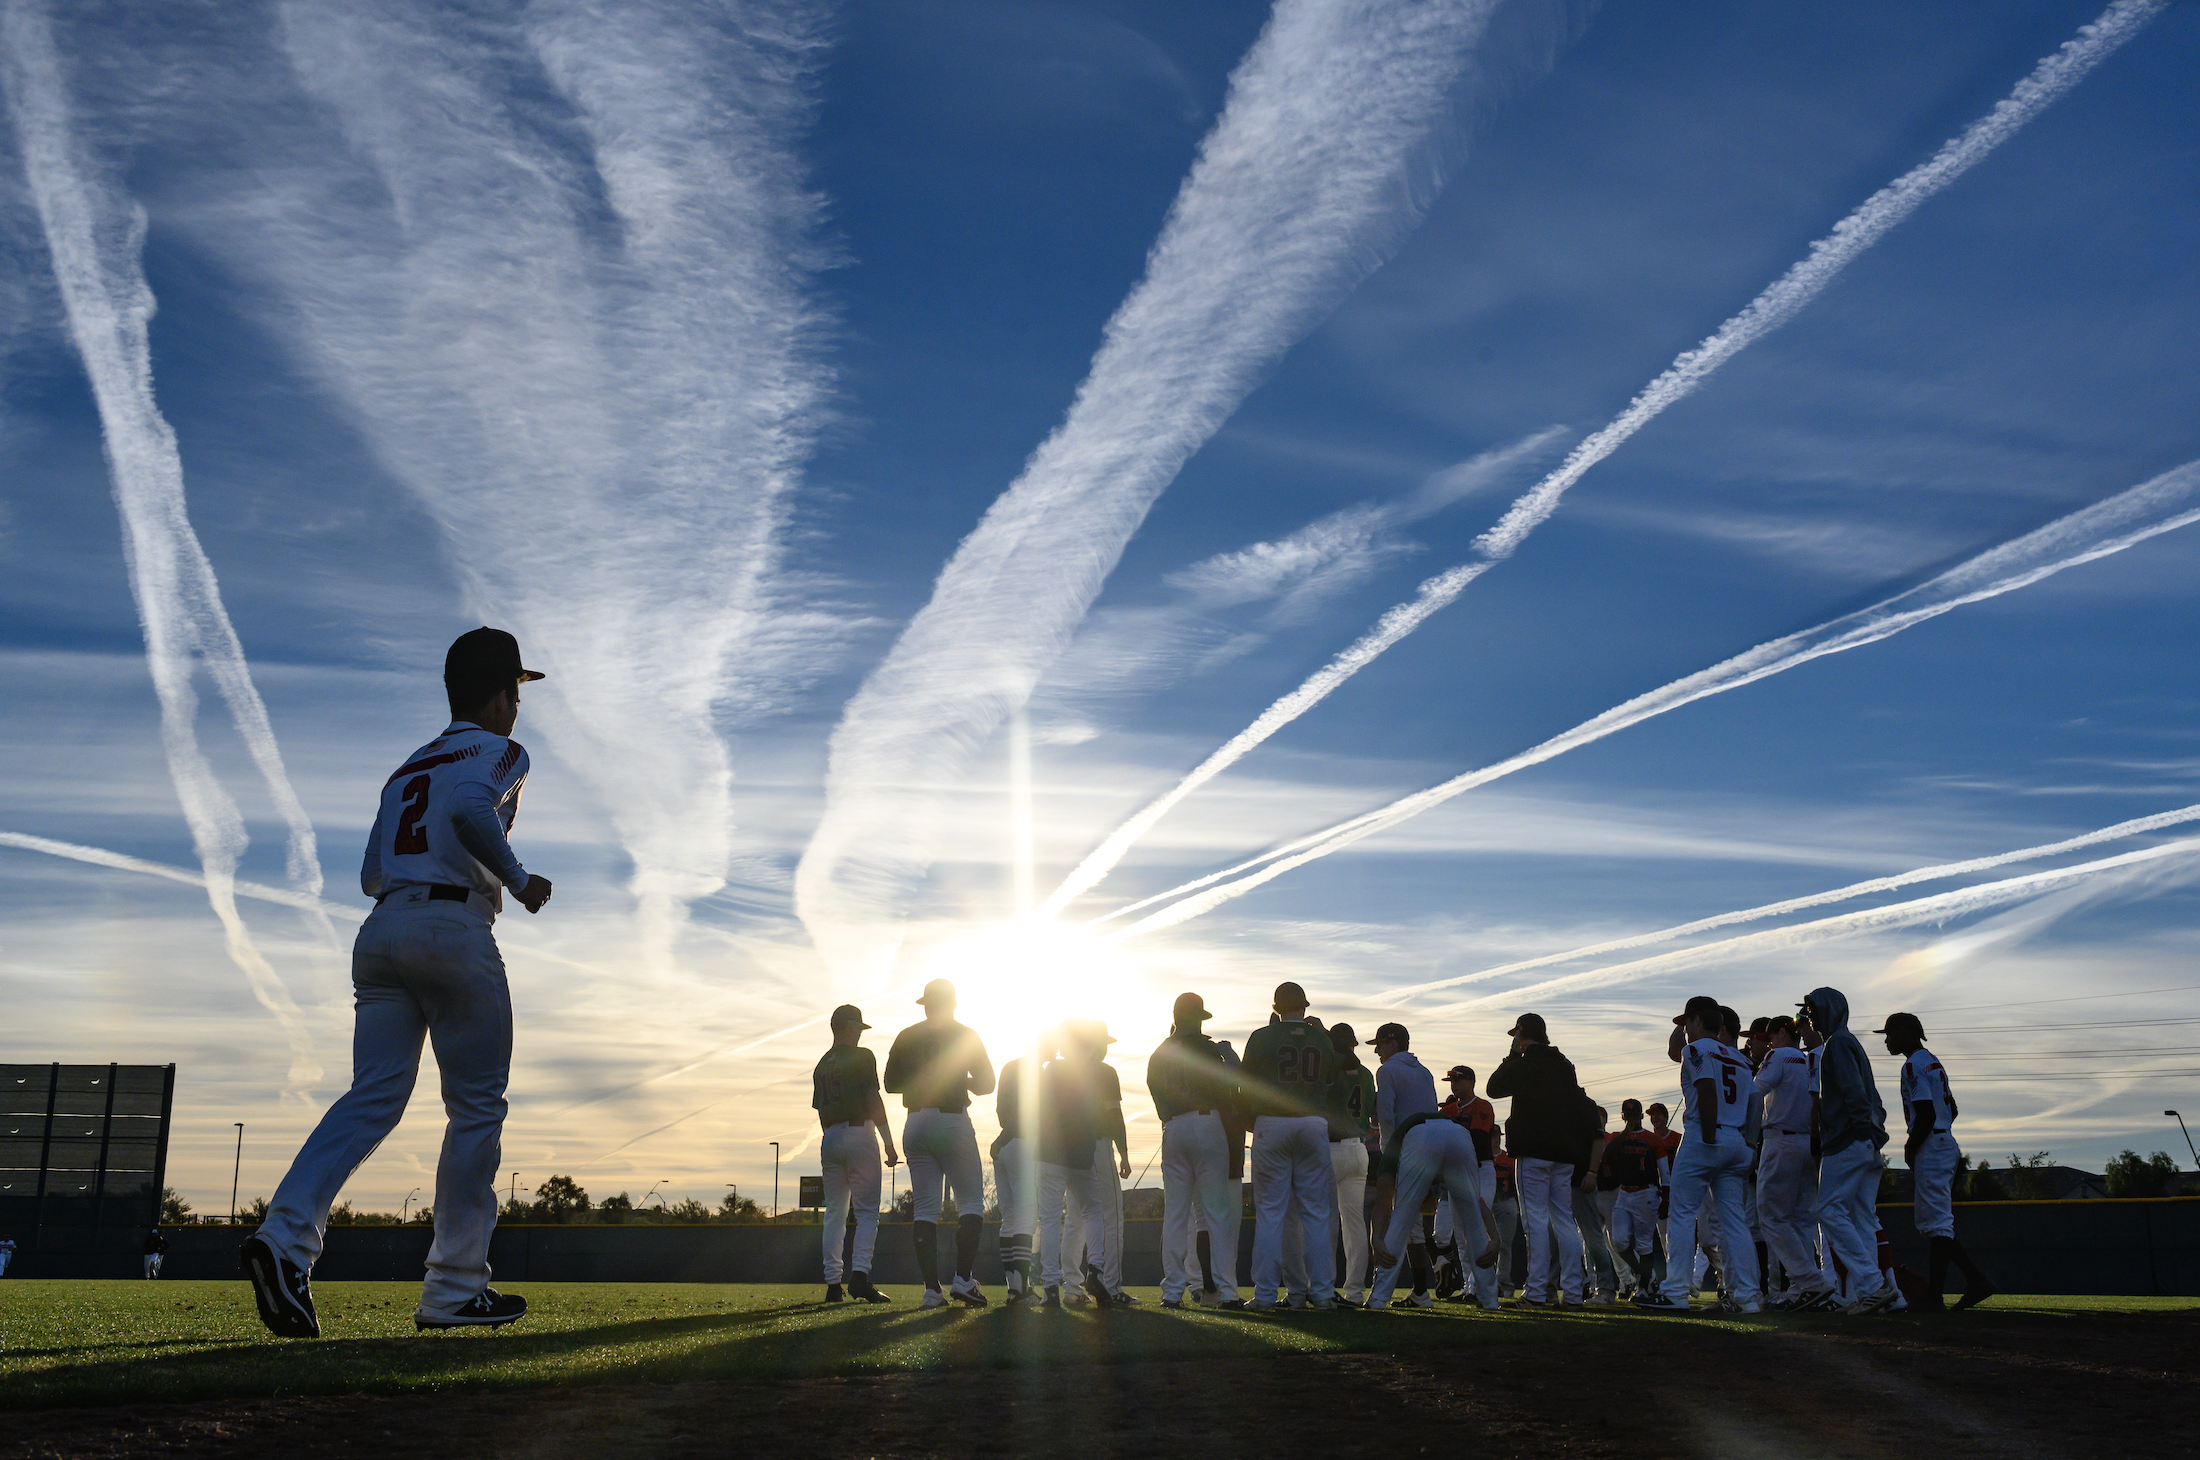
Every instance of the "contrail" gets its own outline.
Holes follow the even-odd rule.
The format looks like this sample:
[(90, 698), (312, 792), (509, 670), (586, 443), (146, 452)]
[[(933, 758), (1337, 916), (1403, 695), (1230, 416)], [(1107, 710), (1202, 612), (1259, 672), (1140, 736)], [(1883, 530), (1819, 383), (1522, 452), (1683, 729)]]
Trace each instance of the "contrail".
[(2200, 838), (2187, 838), (2061, 869), (2032, 873), (1908, 901), (1735, 937), (1634, 961), (1584, 971), (1450, 1005), (1430, 1013), (1451, 1013), (1555, 993), (1626, 982), (1738, 958), (1783, 952), (1815, 942), (1937, 922), (2069, 887), (2100, 876), (2200, 854)]
[(2063, 854), (2200, 819), (2200, 804), (2130, 820), (2060, 841), (1967, 860), (1938, 864), (1851, 884), (1828, 891), (1729, 912), (1649, 932), (1601, 942), (1444, 979), (1395, 988), (1370, 1000), (1377, 1005), (1393, 1007), (1417, 995), (1476, 983), (1586, 958), (1654, 945), (1716, 929), (1779, 916), (1914, 885)]
[(1874, 643), (1961, 606), (2006, 593), (2200, 520), (2200, 461), (2194, 461), (1978, 555), (1917, 587), (1864, 609), (1760, 645), (1727, 661), (1637, 697), (1505, 761), (1467, 773), (1137, 904), (1170, 903), (1112, 936), (1120, 938), (1169, 927), (1195, 917), (1270, 880), (1471, 790), (1700, 699), (1733, 690), (1818, 658)]
[[(236, 905), (235, 869), (248, 840), (242, 816), (204, 756), (195, 733), (194, 659), (205, 665), (289, 829), (287, 867), (293, 886), (317, 905), (322, 884), (312, 826), (285, 773), (281, 755), (211, 567), (189, 521), (177, 440), (154, 400), (147, 329), (155, 304), (142, 272), (143, 212), (95, 186), (76, 154), (61, 63), (46, 10), (35, 0), (16, 0), (0, 19), (7, 93), (28, 182), (40, 218), (69, 325), (100, 413), (132, 589), (144, 628), (148, 665), (161, 709), (162, 738), (173, 781), (205, 875), (209, 903), (224, 928), (229, 954), (285, 1033), (290, 1047), (289, 1094), (303, 1095), (322, 1074), (306, 1025), (282, 981), (254, 944)], [(319, 928), (334, 942), (331, 924), (316, 911)]]
[(295, 343), (393, 475), (416, 493), (443, 528), (470, 613), (514, 629), (548, 672), (536, 725), (589, 787), (631, 861), (645, 966), (662, 966), (688, 903), (723, 886), (733, 829), (732, 770), (719, 725), (765, 713), (819, 666), (833, 624), (781, 605), (781, 537), (800, 470), (824, 415), (823, 314), (810, 285), (829, 257), (816, 240), (819, 207), (795, 149), (810, 120), (827, 21), (805, 0), (746, 8), (681, 0), (536, 3), (496, 20), (407, 0), (369, 6), (295, 0), (279, 7), (281, 52), (317, 109), (296, 131), (261, 143), (255, 192), (207, 205), (196, 218), (283, 298), (269, 322)]
[(1495, 0), (1279, 0), (1267, 26), (1232, 77), (1227, 103), (1177, 196), (1140, 281), (1118, 310), (1066, 417), (951, 558), (927, 603), (849, 704), (832, 740), (826, 810), (796, 874), (796, 909), (838, 980), (861, 987), (877, 980), (894, 958), (902, 890), (931, 860), (925, 787), (948, 784), (1062, 650), (1153, 501), (1278, 358), (1389, 253), (1419, 215), (1429, 189), (1428, 141), (1442, 128), (1453, 87), (1495, 7)]
[(1362, 638), (1268, 710), (1115, 832), (1050, 895), (1043, 910), (1052, 914), (1102, 880), (1137, 840), (1178, 802), (1321, 701), (1343, 682), (1452, 602), (1477, 578), (1512, 555), (1526, 538), (1555, 512), (1565, 492), (1589, 470), (1662, 412), (1694, 392), (1722, 365), (1793, 318), (1845, 268), (1931, 197), (1959, 178), (2051, 104), (2167, 7), (2167, 0), (2120, 0), (2034, 69), (2007, 98), (1920, 165), (1879, 190), (1811, 245), (1805, 256), (1707, 339), (1681, 355), (1606, 426), (1581, 441), (1555, 469), (1515, 502), (1497, 524), (1475, 541), (1475, 558), (1423, 582), (1413, 599), (1392, 608)]
[[(12, 832), (0, 832), (0, 845), (203, 888), (209, 884), (203, 873), (97, 847)], [(325, 918), (360, 921), (364, 911), (313, 898), (290, 889), (273, 887), (241, 879), (233, 879), (231, 885), (235, 895), (315, 913)]]

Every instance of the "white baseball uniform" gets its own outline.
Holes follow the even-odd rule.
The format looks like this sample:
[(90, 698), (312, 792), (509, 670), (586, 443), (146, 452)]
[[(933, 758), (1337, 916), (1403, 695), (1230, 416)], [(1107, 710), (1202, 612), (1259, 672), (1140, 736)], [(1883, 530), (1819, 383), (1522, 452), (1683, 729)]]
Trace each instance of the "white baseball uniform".
[(1230, 1142), (1218, 1112), (1207, 1110), (1177, 1114), (1164, 1125), (1161, 1161), (1164, 1191), (1163, 1261), (1163, 1296), (1166, 1301), (1180, 1301), (1193, 1279), (1195, 1205), (1201, 1228), (1210, 1233), (1211, 1259), (1220, 1300), (1231, 1301), (1237, 1297), (1235, 1243), (1231, 1240), (1226, 1250), (1217, 1233), (1235, 1239), (1240, 1198), (1239, 1184), (1229, 1178)]
[(523, 890), (530, 879), (507, 842), (530, 763), (521, 744), (461, 720), (413, 754), (386, 782), (362, 866), (361, 889), (378, 902), (357, 934), (351, 967), (356, 999), (352, 1083), (310, 1134), (276, 1192), (258, 1232), (278, 1256), (308, 1270), (320, 1254), (328, 1212), (347, 1178), (400, 1122), (415, 1085), (423, 1039), (434, 1042), (447, 1120), (433, 1203), (435, 1228), (420, 1309), (425, 1316), (453, 1313), (487, 1287), (512, 1038), (512, 1014), (504, 967), (491, 928), (502, 906), (501, 887)]
[(1933, 1126), (1912, 1166), (1913, 1216), (1918, 1234), (1925, 1236), (1953, 1237), (1952, 1187), (1960, 1151), (1951, 1129), (1957, 1110), (1944, 1066), (1923, 1046), (1907, 1057), (1900, 1073), (1900, 1091), (1906, 1121), (1914, 1117), (1916, 1104), (1931, 1105)]
[(1806, 1052), (1789, 1047), (1772, 1049), (1752, 1082), (1763, 1099), (1763, 1139), (1757, 1183), (1760, 1224), (1771, 1256), (1793, 1287), (1814, 1294), (1834, 1286), (1820, 1271), (1815, 1246), (1817, 1171), (1810, 1149), (1811, 1101), (1811, 1062)]
[(954, 1201), (959, 1216), (981, 1216), (984, 1209), (983, 1168), (968, 1107), (971, 1095), (990, 1093), (994, 1086), (994, 1071), (978, 1034), (952, 1019), (929, 1019), (901, 1030), (890, 1050), (882, 1083), (886, 1091), (901, 1095), (907, 1110), (901, 1151), (910, 1171), (914, 1223), (939, 1223), (945, 1198)]
[(875, 1252), (882, 1174), (877, 1134), (868, 1113), (880, 1090), (874, 1055), (860, 1046), (834, 1045), (813, 1070), (813, 1106), (823, 1123), (820, 1151), (824, 1205), (822, 1216), (823, 1274), (826, 1283), (840, 1283), (845, 1275), (842, 1255), (846, 1228), (852, 1208), (856, 1231), (846, 1264), (854, 1272), (869, 1275)]
[[(1393, 1211), (1382, 1244), (1395, 1257), (1420, 1236), (1421, 1206), (1434, 1183), (1440, 1179), (1454, 1193), (1477, 1193), (1481, 1187), (1472, 1136), (1463, 1126), (1440, 1116), (1426, 1116), (1416, 1122), (1400, 1121), (1403, 1131), (1396, 1143)], [(1369, 1296), (1370, 1308), (1388, 1307), (1400, 1279), (1401, 1263), (1394, 1261), (1381, 1271)], [(1461, 1245), (1460, 1260), (1471, 1268), (1490, 1241), (1477, 1212), (1467, 1231), (1477, 1233), (1476, 1239)], [(1464, 1197), (1461, 1205), (1472, 1204), (1474, 1197)]]
[[(1721, 1265), (1730, 1295), (1747, 1310), (1756, 1307), (1760, 1295), (1742, 1197), (1743, 1178), (1752, 1154), (1744, 1138), (1752, 1074), (1745, 1059), (1718, 1040), (1707, 1038), (1690, 1042), (1682, 1057), (1682, 1143), (1674, 1159), (1669, 1201), (1669, 1234), (1675, 1243), (1662, 1292), (1668, 1304), (1687, 1304), (1693, 1284), (1698, 1212), (1708, 1199), (1715, 1212), (1722, 1251), (1729, 1259)], [(1716, 1142), (1707, 1145), (1701, 1137), (1697, 1082), (1710, 1081), (1716, 1104), (1708, 1113), (1715, 1124)]]

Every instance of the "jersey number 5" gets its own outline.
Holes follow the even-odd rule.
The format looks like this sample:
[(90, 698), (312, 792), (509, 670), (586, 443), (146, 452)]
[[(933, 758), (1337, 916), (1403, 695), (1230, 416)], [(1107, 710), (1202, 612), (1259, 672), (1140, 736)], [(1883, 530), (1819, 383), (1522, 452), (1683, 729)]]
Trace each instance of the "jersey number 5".
[(1732, 1068), (1722, 1064), (1721, 1071), (1724, 1104), (1731, 1105), (1739, 1102), (1740, 1096)]
[(420, 823), (426, 809), (430, 790), (430, 775), (420, 774), (406, 784), (401, 793), (405, 803), (394, 837), (394, 851), (396, 855), (424, 854), (429, 850), (425, 831)]

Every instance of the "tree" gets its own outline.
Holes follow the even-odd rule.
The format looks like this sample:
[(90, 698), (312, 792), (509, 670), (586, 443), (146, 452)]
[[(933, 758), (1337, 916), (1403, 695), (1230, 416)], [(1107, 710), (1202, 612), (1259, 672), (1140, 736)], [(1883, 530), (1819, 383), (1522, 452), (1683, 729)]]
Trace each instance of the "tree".
[(426, 1205), (422, 1205), (413, 1208), (408, 1219), (408, 1224), (433, 1225), (433, 1207)]
[(2145, 1198), (2162, 1196), (2177, 1173), (2178, 1167), (2166, 1153), (2158, 1151), (2143, 1159), (2128, 1147), (2106, 1165), (2107, 1187), (2110, 1197)]
[(703, 1224), (712, 1221), (712, 1210), (698, 1199), (690, 1197), (663, 1209), (665, 1216), (672, 1222), (684, 1224)]
[(238, 1209), (238, 1217), (241, 1224), (257, 1226), (264, 1222), (268, 1214), (269, 1204), (265, 1197), (254, 1197), (246, 1204)]
[(540, 1220), (563, 1223), (571, 1216), (587, 1212), (591, 1206), (588, 1194), (570, 1176), (552, 1175), (537, 1189), (534, 1215)]
[(1968, 1190), (1969, 1200), (1976, 1202), (2005, 1201), (2010, 1199), (2007, 1191), (1990, 1169), (1990, 1162), (1982, 1160), (1971, 1175)]
[(889, 1222), (906, 1223), (913, 1222), (914, 1200), (914, 1191), (904, 1190), (896, 1198), (883, 1219)]
[(755, 1200), (740, 1196), (736, 1193), (729, 1193), (719, 1207), (719, 1221), (729, 1223), (747, 1223), (760, 1222), (766, 1219), (763, 1210)]
[(633, 1203), (629, 1193), (623, 1191), (602, 1201), (597, 1205), (598, 1220), (607, 1224), (625, 1224), (633, 1214)]
[(2054, 1165), (2052, 1154), (2046, 1151), (2036, 1151), (2029, 1159), (2012, 1153), (2009, 1160), (2011, 1195), (2017, 1200), (2048, 1200), (2053, 1198), (2052, 1177), (2048, 1169)]
[(172, 1187), (164, 1187), (161, 1196), (159, 1223), (163, 1225), (187, 1225), (196, 1223), (197, 1219), (190, 1204)]

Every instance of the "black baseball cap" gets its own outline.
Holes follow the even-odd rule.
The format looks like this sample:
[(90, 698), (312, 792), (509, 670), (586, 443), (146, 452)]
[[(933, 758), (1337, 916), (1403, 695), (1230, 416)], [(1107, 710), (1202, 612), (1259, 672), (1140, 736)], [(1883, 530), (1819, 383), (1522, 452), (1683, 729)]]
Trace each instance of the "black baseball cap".
[(1355, 1029), (1350, 1023), (1338, 1022), (1330, 1025), (1327, 1031), (1330, 1036), (1333, 1049), (1339, 1053), (1350, 1053), (1359, 1043)]
[(1445, 1077), (1447, 1081), (1463, 1079), (1472, 1081), (1476, 1078), (1475, 1071), (1470, 1067), (1463, 1065), (1455, 1065), (1448, 1070)]
[(1883, 1027), (1872, 1032), (1879, 1034), (1907, 1033), (1922, 1041), (1926, 1037), (1922, 1023), (1917, 1015), (1906, 1012), (1898, 1012), (1888, 1016)]
[(1547, 1029), (1544, 1019), (1537, 1013), (1524, 1013), (1517, 1018), (1513, 1027), (1507, 1031), (1509, 1037), (1529, 1036), (1547, 1040)]
[(1683, 1013), (1674, 1017), (1673, 1022), (1675, 1026), (1683, 1026), (1690, 1017), (1695, 1017), (1708, 1027), (1715, 1029), (1723, 1027), (1722, 1006), (1712, 997), (1698, 995), (1687, 1000)]
[(1410, 1046), (1410, 1036), (1405, 1026), (1395, 1022), (1386, 1022), (1377, 1028), (1374, 1034), (1367, 1042), (1370, 1046), (1385, 1040), (1403, 1045)]
[(460, 635), (447, 650), (444, 678), (447, 687), (463, 689), (486, 685), (499, 686), (543, 679), (544, 674), (524, 668), (515, 636), (503, 630), (483, 626)]
[(844, 1004), (836, 1008), (830, 1017), (830, 1025), (835, 1028), (852, 1024), (859, 1029), (868, 1029), (872, 1027), (863, 1021), (861, 1011), (858, 1007), (851, 1004)]
[(1205, 1021), (1213, 1016), (1205, 1009), (1202, 997), (1196, 993), (1187, 992), (1178, 996), (1173, 1005), (1173, 1018), (1178, 1023)]

